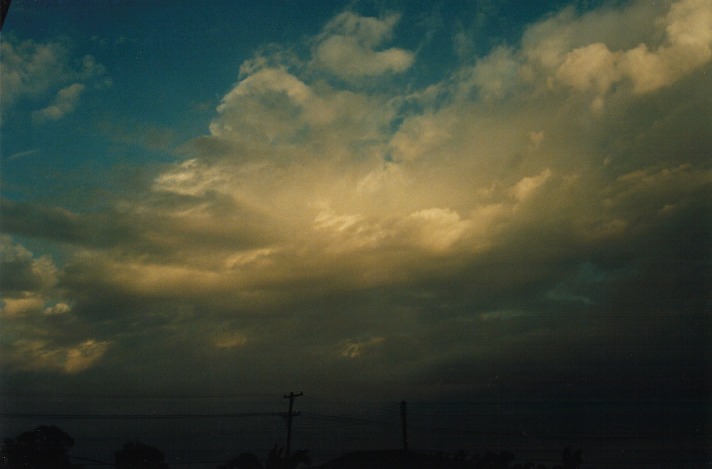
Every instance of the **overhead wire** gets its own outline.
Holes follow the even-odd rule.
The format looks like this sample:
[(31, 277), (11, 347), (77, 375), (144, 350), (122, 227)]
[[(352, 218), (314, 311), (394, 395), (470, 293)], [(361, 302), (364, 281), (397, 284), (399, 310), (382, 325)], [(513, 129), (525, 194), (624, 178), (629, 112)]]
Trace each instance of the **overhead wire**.
[[(577, 441), (599, 441), (604, 443), (625, 440), (639, 440), (643, 445), (645, 441), (667, 437), (670, 432), (662, 431), (646, 431), (611, 433), (600, 433), (591, 431), (555, 432), (543, 430), (535, 431), (506, 431), (478, 429), (475, 419), (485, 416), (500, 416), (499, 412), (489, 413), (449, 411), (444, 409), (454, 408), (454, 403), (419, 403), (409, 404), (408, 415), (416, 417), (441, 417), (446, 420), (452, 417), (461, 418), (461, 425), (424, 425), (414, 422), (407, 425), (412, 435), (419, 435), (418, 439), (427, 440), (427, 435), (436, 435), (473, 437), (484, 436), (515, 438), (522, 438), (532, 444), (521, 442), (506, 449), (512, 451), (519, 451), (529, 455), (551, 453), (551, 449), (544, 448), (534, 441), (549, 438), (566, 438)], [(400, 406), (396, 404), (389, 404), (343, 413), (327, 413), (303, 411), (296, 423), (299, 427), (310, 428), (310, 432), (348, 433), (355, 429), (369, 428), (392, 432), (399, 427)], [(285, 412), (227, 412), (205, 413), (136, 413), (132, 414), (108, 413), (32, 413), (6, 412), (0, 414), (0, 418), (15, 419), (98, 420), (158, 420), (225, 419), (283, 417)], [(668, 448), (626, 447), (627, 454), (648, 453), (687, 454), (691, 451), (702, 453), (709, 450), (708, 446), (681, 448)], [(230, 431), (180, 433), (180, 436), (204, 436), (221, 440), (248, 434), (274, 434), (269, 429)], [(225, 461), (170, 461), (170, 465), (221, 464)], [(598, 446), (596, 453), (603, 459), (610, 455), (620, 453), (619, 449)], [(177, 399), (193, 399), (234, 398), (242, 395), (184, 396)], [(374, 436), (374, 432), (359, 435), (349, 435), (354, 442), (367, 442)], [(701, 432), (676, 433), (676, 436), (693, 436), (701, 438), (710, 434), (710, 427)], [(484, 444), (471, 444), (465, 449), (471, 453), (485, 451)], [(119, 439), (93, 435), (83, 439), (97, 442)], [(312, 452), (320, 458), (340, 454), (327, 451)], [(84, 465), (112, 465), (100, 461), (87, 459)], [(490, 406), (494, 403), (473, 403), (470, 408)], [(129, 399), (153, 399), (158, 396), (133, 396)], [(634, 466), (637, 464), (613, 461), (618, 466)], [(126, 396), (103, 396), (98, 399), (126, 398)], [(538, 462), (554, 461), (536, 458)], [(701, 461), (693, 460), (688, 463), (693, 464)], [(596, 463), (605, 464), (600, 461), (596, 457)], [(446, 411), (437, 412), (438, 407)], [(501, 402), (494, 405), (504, 406)], [(230, 451), (233, 447), (224, 449)]]

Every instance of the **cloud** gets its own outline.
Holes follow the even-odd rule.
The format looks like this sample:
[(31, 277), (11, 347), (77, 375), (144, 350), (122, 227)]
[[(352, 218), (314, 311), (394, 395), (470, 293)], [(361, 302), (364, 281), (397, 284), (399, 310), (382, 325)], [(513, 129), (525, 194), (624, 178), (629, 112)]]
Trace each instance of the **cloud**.
[(1, 236), (0, 241), (1, 275), (0, 319), (2, 323), (1, 362), (9, 370), (47, 370), (75, 374), (89, 369), (99, 361), (109, 347), (109, 342), (86, 339), (66, 344), (86, 331), (78, 323), (66, 291), (59, 286), (60, 271), (48, 256), (36, 258), (29, 250), (15, 243), (8, 236)]
[(333, 19), (325, 26), (324, 30), (317, 40), (313, 53), (314, 66), (327, 70), (338, 77), (347, 80), (377, 76), (389, 73), (400, 73), (410, 68), (414, 60), (414, 53), (398, 48), (379, 50), (375, 49), (391, 37), (393, 30), (399, 19), (399, 14), (391, 14), (381, 18), (364, 17), (350, 11), (346, 11)]
[(1, 290), (6, 294), (19, 293), (32, 290), (48, 290), (56, 285), (58, 271), (50, 258), (44, 257), (37, 259), (33, 258), (32, 253), (20, 245), (13, 244), (8, 236), (2, 235), (0, 239), (1, 269), (3, 274), (0, 280), (2, 286)]
[(33, 371), (58, 371), (69, 374), (76, 374), (91, 368), (104, 354), (109, 346), (109, 342), (98, 342), (90, 340), (68, 347), (55, 347), (42, 340), (29, 341), (23, 340), (14, 343), (12, 352), (2, 359), (5, 366)]
[(3, 85), (0, 94), (3, 116), (12, 111), (21, 103), (25, 106), (35, 106), (34, 103), (46, 100), (48, 96), (54, 96), (52, 103), (33, 112), (33, 118), (41, 122), (59, 119), (75, 110), (80, 94), (89, 86), (104, 87), (110, 85), (110, 80), (106, 75), (106, 68), (90, 55), (85, 55), (78, 59), (72, 56), (72, 49), (66, 40), (58, 39), (45, 42), (38, 42), (31, 40), (20, 41), (12, 35), (4, 36), (0, 42), (0, 51), (3, 57), (0, 72), (3, 78)]
[(350, 340), (343, 344), (340, 355), (346, 358), (352, 359), (360, 357), (370, 349), (383, 343), (386, 339), (383, 337), (374, 337), (362, 340)]
[(557, 69), (556, 76), (561, 82), (583, 91), (592, 88), (599, 94), (606, 94), (613, 84), (626, 78), (632, 80), (634, 93), (639, 94), (651, 92), (669, 85), (710, 61), (712, 57), (712, 6), (707, 2), (700, 0), (689, 0), (673, 4), (669, 12), (659, 23), (665, 27), (665, 38), (657, 48), (651, 49), (645, 43), (628, 50), (613, 52), (602, 42), (575, 49), (567, 54), (563, 62)]
[(68, 53), (67, 46), (59, 42), (36, 43), (32, 41), (17, 41), (11, 35), (8, 39), (4, 38), (0, 44), (3, 57), (2, 72), (3, 76), (2, 99), (4, 107), (12, 105), (19, 99), (26, 96), (36, 96), (45, 92), (54, 85), (57, 79), (56, 72), (66, 67)]
[(240, 348), (245, 346), (248, 342), (248, 338), (243, 333), (235, 332), (230, 334), (224, 334), (214, 339), (213, 345), (218, 348), (225, 349)]
[(466, 94), (470, 88), (475, 87), (485, 99), (499, 99), (504, 97), (512, 91), (512, 86), (518, 79), (521, 65), (513, 53), (511, 49), (501, 46), (477, 62), (473, 67), (464, 69), (459, 85)]
[[(671, 85), (708, 63), (712, 57), (712, 8), (705, 0), (686, 0), (672, 3), (666, 13), (658, 11), (656, 6), (637, 2), (617, 10), (597, 11), (578, 17), (568, 10), (529, 29), (524, 38), (524, 67), (528, 73), (536, 69), (543, 72), (549, 86), (562, 84), (580, 92), (590, 92), (597, 96), (590, 107), (599, 111), (604, 104), (606, 96), (618, 85), (631, 86), (635, 95), (650, 93)], [(651, 31), (633, 38), (632, 33), (640, 33), (641, 18), (648, 21), (653, 14), (658, 15), (651, 23)], [(625, 28), (624, 32), (612, 30), (612, 25), (617, 24)]]
[(6, 161), (10, 161), (19, 159), (31, 156), (41, 151), (40, 149), (30, 149), (32, 150), (28, 150), (15, 153), (7, 157)]
[(60, 90), (59, 90), (52, 104), (46, 108), (33, 112), (32, 116), (34, 121), (38, 123), (42, 123), (48, 121), (58, 120), (75, 110), (78, 104), (80, 96), (86, 88), (82, 83), (75, 83)]
[[(348, 12), (335, 17), (312, 41), (308, 57), (295, 57), (276, 46), (243, 66), (239, 81), (222, 98), (207, 132), (182, 148), (181, 161), (163, 166), (138, 197), (122, 200), (100, 213), (81, 213), (37, 203), (3, 201), (4, 230), (60, 244), (69, 252), (61, 268), (16, 246), (7, 260), (17, 274), (3, 310), (25, 342), (9, 341), (32, 358), (23, 366), (76, 371), (146, 355), (154, 367), (174, 369), (174, 352), (189, 362), (234, 353), (230, 368), (214, 365), (227, 380), (260, 373), (288, 382), (288, 372), (367, 383), (393, 377), (445, 386), (445, 381), (481, 389), (479, 373), (442, 370), (480, 369), (495, 376), (500, 369), (521, 370), (523, 383), (547, 372), (573, 375), (592, 362), (605, 378), (609, 357), (643, 344), (651, 363), (683, 362), (704, 350), (699, 336), (686, 348), (669, 335), (700, 326), (709, 268), (694, 258), (708, 258), (710, 169), (706, 151), (712, 144), (708, 115), (712, 97), (708, 82), (710, 63), (705, 54), (707, 3), (686, 0), (662, 6), (639, 2), (579, 14), (567, 8), (525, 28), (521, 40), (458, 64), (437, 82), (415, 92), (356, 81), (407, 70), (414, 57), (406, 50), (382, 56), (379, 47), (394, 36), (398, 15), (370, 19)], [(73, 321), (81, 325), (71, 338), (45, 338), (23, 327), (24, 321), (47, 331), (48, 321)], [(286, 372), (281, 365), (285, 356), (301, 364)], [(319, 70), (330, 72), (344, 81), (326, 82)], [(659, 64), (653, 82), (649, 59)], [(349, 51), (354, 67), (340, 63)], [(629, 362), (625, 371), (645, 374)]]

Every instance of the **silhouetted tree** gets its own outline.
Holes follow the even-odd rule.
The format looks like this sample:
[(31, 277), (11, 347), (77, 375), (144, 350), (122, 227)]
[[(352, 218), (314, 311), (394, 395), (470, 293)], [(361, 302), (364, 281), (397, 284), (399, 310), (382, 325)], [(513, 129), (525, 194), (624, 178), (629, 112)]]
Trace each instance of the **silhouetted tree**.
[(243, 453), (239, 455), (239, 456), (228, 461), (226, 464), (218, 466), (218, 469), (263, 469), (264, 467), (258, 457), (252, 453)]
[(577, 450), (577, 451), (573, 453), (571, 447), (566, 447), (562, 454), (562, 461), (564, 469), (579, 469), (583, 461), (582, 458), (582, 454), (581, 450)]
[(164, 460), (164, 454), (156, 447), (146, 445), (138, 441), (136, 442), (128, 442), (124, 444), (123, 448), (115, 453), (115, 468), (120, 469), (169, 469)]
[(467, 468), (471, 467), (472, 459), (464, 450), (460, 450), (449, 459), (449, 466), (455, 468)]
[(300, 449), (296, 451), (287, 458), (282, 455), (283, 449), (281, 446), (275, 445), (269, 453), (266, 463), (266, 469), (293, 469), (302, 464), (309, 466), (311, 462), (307, 449)]
[(74, 440), (66, 433), (57, 427), (42, 425), (31, 431), (25, 432), (14, 438), (8, 438), (4, 440), (0, 449), (0, 468), (7, 469), (21, 468), (26, 469), (75, 469), (81, 466), (70, 464), (67, 452), (74, 444)]
[(498, 453), (490, 452), (486, 453), (484, 457), (480, 462), (480, 466), (474, 466), (489, 469), (508, 469), (511, 462), (515, 459), (514, 455), (510, 452), (505, 452)]
[(530, 461), (526, 463), (522, 465), (523, 464), (517, 464), (513, 466), (513, 469), (548, 469), (542, 464), (537, 464), (534, 462)]

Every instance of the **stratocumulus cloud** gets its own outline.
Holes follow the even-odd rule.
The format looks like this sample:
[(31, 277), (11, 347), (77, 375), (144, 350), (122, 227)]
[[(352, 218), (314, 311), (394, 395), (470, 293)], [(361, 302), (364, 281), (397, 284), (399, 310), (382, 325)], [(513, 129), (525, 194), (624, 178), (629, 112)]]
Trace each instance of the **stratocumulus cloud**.
[[(288, 376), (303, 373), (316, 383), (337, 375), (343, 382), (418, 381), (432, 386), (485, 388), (472, 368), (530, 385), (538, 373), (554, 382), (588, 362), (603, 376), (608, 365), (619, 364), (610, 380), (638, 372), (642, 387), (656, 374), (638, 366), (643, 361), (657, 362), (665, 349), (665, 367), (701, 352), (699, 330), (686, 348), (665, 332), (700, 324), (709, 277), (708, 214), (712, 172), (706, 150), (712, 146), (710, 64), (712, 4), (703, 0), (684, 0), (658, 5), (642, 1), (580, 13), (567, 7), (525, 27), (518, 42), (493, 48), (481, 57), (468, 57), (434, 82), (419, 88), (399, 84), (425, 56), (399, 43), (397, 25), (406, 19), (395, 12), (371, 17), (347, 9), (302, 43), (302, 54), (275, 44), (243, 62), (238, 81), (220, 97), (207, 131), (181, 147), (179, 162), (161, 165), (138, 197), (126, 197), (86, 214), (41, 203), (5, 201), (6, 227), (15, 235), (59, 242), (68, 252), (61, 266), (4, 238), (19, 284), (3, 292), (3, 320), (20, 339), (2, 343), (15, 369), (50, 369), (76, 374), (106, 365), (128, 370), (128, 363), (147, 355), (137, 375), (152, 368), (174, 370), (161, 375), (168, 382), (181, 374), (172, 359), (175, 349), (185, 364), (211, 360), (229, 385), (244, 375)], [(37, 112), (37, 120), (57, 119), (75, 110), (83, 84), (61, 88), (53, 104)], [(38, 43), (24, 44), (24, 61), (45, 70)], [(624, 361), (640, 344), (639, 329), (647, 330), (647, 357)], [(20, 80), (13, 84), (11, 101), (35, 91)], [(72, 330), (71, 337), (47, 336), (50, 322)], [(285, 372), (282, 361), (296, 355), (304, 360)], [(2, 46), (20, 57), (16, 44)], [(228, 355), (235, 369), (221, 366)]]

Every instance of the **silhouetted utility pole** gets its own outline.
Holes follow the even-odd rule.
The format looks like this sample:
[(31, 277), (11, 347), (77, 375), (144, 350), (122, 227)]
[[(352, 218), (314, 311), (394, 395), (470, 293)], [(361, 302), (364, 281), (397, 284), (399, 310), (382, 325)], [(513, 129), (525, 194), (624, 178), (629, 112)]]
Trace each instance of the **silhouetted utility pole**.
[(282, 397), (289, 400), (289, 409), (286, 415), (287, 421), (287, 432), (286, 451), (285, 458), (288, 460), (290, 456), (291, 444), (292, 417), (297, 416), (301, 414), (301, 412), (293, 412), (293, 406), (294, 400), (298, 397), (303, 396), (303, 391), (296, 394), (291, 391), (289, 395), (285, 395)]
[(406, 401), (401, 401), (400, 406), (402, 430), (403, 447), (404, 451), (408, 451), (409, 447), (408, 448), (407, 425), (407, 420), (406, 416), (407, 412), (407, 405)]

